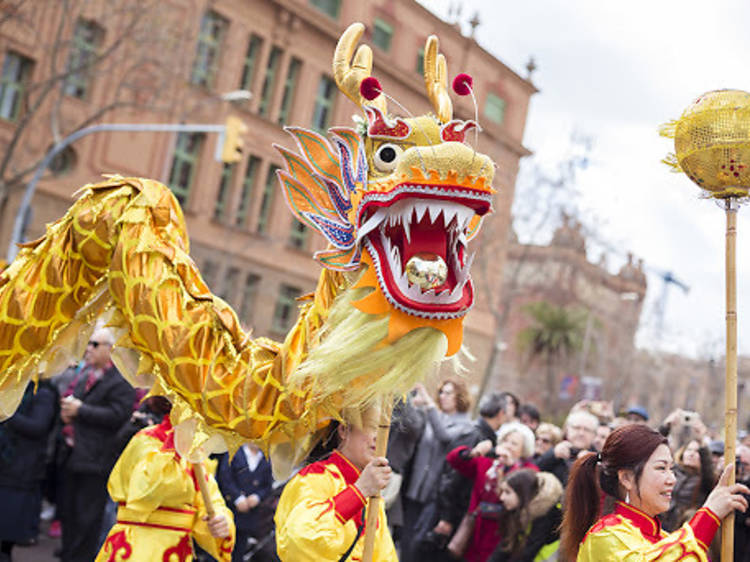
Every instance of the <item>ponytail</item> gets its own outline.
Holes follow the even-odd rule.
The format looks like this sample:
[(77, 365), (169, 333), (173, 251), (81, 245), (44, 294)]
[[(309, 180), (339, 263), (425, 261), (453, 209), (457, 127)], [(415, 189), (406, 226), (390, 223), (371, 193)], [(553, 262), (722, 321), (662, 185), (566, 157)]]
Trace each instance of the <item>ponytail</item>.
[(599, 456), (595, 453), (589, 453), (581, 458), (577, 459), (572, 467), (566, 487), (563, 518), (562, 523), (560, 549), (563, 554), (563, 558), (567, 560), (575, 560), (579, 549), (580, 544), (589, 528), (593, 525), (599, 515), (599, 511), (601, 492), (597, 464)]
[(627, 424), (613, 431), (605, 442), (600, 455), (590, 453), (576, 460), (572, 468), (566, 489), (564, 512), (561, 530), (561, 551), (566, 559), (575, 560), (581, 542), (599, 515), (600, 500), (603, 493), (620, 500), (622, 493), (617, 473), (621, 470), (632, 470), (637, 484), (640, 480), (646, 462), (659, 445), (667, 444), (666, 437), (642, 424)]

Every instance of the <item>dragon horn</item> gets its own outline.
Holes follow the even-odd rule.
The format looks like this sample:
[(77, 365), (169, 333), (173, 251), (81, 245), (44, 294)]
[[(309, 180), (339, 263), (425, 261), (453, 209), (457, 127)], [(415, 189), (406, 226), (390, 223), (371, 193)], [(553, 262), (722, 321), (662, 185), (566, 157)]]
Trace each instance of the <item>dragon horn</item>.
[(443, 54), (438, 54), (438, 39), (434, 34), (427, 38), (424, 55), (424, 77), (427, 94), (441, 122), (446, 123), (451, 120), (453, 111), (452, 104), (447, 88), (447, 67), (446, 60)]
[[(362, 23), (354, 22), (346, 29), (338, 41), (333, 58), (333, 71), (336, 83), (340, 90), (360, 107), (367, 105), (378, 107), (385, 116), (387, 109), (385, 96), (381, 94), (370, 102), (361, 96), (360, 89), (360, 83), (371, 75), (373, 58), (371, 48), (366, 45), (361, 45), (354, 54), (354, 50), (364, 31), (365, 27)], [(353, 53), (354, 57), (353, 64), (350, 64)]]

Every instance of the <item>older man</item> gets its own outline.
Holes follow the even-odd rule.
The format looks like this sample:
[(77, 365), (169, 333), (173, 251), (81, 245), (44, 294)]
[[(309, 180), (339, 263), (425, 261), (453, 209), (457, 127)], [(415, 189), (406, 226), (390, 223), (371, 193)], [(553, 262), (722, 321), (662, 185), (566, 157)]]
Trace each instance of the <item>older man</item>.
[(581, 452), (594, 451), (593, 444), (599, 422), (597, 417), (587, 411), (579, 410), (570, 413), (563, 427), (565, 439), (541, 456), (537, 464), (540, 470), (554, 473), (564, 486), (567, 482), (569, 471), (573, 463)]
[(62, 562), (92, 560), (96, 555), (99, 545), (102, 518), (107, 498), (107, 479), (119, 451), (115, 451), (112, 446), (114, 434), (127, 420), (132, 412), (136, 392), (111, 363), (111, 349), (115, 341), (109, 329), (100, 328), (94, 331), (88, 343), (84, 357), (85, 365), (66, 391), (60, 402), (60, 413), (63, 424), (62, 434), (67, 448), (67, 459), (64, 464), (61, 519), (62, 523)]

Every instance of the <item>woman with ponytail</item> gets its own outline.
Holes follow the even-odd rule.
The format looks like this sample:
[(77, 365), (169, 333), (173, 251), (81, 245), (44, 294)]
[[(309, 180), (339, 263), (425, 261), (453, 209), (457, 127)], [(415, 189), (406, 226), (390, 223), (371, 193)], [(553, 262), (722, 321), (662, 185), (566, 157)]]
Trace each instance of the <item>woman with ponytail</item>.
[[(669, 508), (675, 477), (672, 471), (673, 459), (665, 437), (644, 425), (630, 424), (616, 429), (607, 439), (600, 454), (590, 453), (578, 459), (573, 466), (566, 490), (565, 505), (561, 535), (561, 552), (566, 560), (585, 562), (632, 559), (644, 561), (682, 559), (692, 554), (696, 560), (707, 561), (707, 545), (711, 543), (722, 519), (734, 509), (745, 511), (749, 505), (742, 495), (750, 490), (741, 484), (727, 485), (732, 465), (726, 467), (717, 485), (694, 516), (674, 533), (668, 534), (662, 530), (656, 516)], [(602, 492), (615, 500), (614, 512), (600, 518)]]

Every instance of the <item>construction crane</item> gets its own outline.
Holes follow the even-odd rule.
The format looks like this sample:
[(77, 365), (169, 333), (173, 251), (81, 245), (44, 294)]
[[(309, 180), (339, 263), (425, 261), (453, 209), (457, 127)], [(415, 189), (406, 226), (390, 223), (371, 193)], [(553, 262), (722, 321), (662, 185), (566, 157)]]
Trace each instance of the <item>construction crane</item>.
[(652, 266), (644, 266), (648, 271), (658, 276), (663, 280), (661, 293), (654, 305), (655, 327), (655, 343), (660, 343), (662, 338), (664, 325), (664, 319), (666, 311), (666, 307), (670, 284), (680, 288), (685, 294), (689, 293), (690, 288), (688, 285), (676, 278), (673, 272), (661, 270)]

